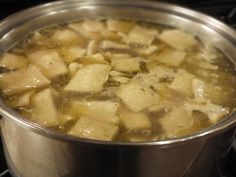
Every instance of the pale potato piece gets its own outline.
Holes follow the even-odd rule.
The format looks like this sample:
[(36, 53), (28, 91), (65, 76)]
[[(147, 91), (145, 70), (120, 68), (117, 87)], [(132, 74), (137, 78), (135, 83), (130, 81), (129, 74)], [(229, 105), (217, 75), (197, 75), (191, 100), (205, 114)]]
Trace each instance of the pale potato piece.
[(166, 30), (162, 32), (159, 36), (159, 40), (160, 39), (172, 47), (178, 50), (185, 50), (189, 49), (193, 47), (198, 43), (194, 36), (191, 35), (185, 32), (181, 31), (177, 29), (172, 29), (174, 30)]
[(63, 56), (64, 61), (68, 63), (72, 62), (77, 59), (80, 58), (85, 57), (86, 51), (86, 49), (84, 49), (78, 46), (71, 46), (73, 47), (63, 48), (61, 51), (61, 52)]
[(219, 56), (219, 53), (213, 45), (214, 44), (212, 44), (208, 41), (204, 43), (204, 47), (201, 50), (200, 56), (205, 60), (210, 63), (214, 63), (216, 58)]
[(46, 89), (36, 94), (32, 99), (32, 118), (33, 120), (41, 125), (43, 125), (49, 127), (55, 126), (59, 125), (58, 112), (55, 105), (54, 100), (53, 93), (51, 89)]
[(143, 27), (136, 25), (128, 34), (128, 35), (123, 37), (124, 42), (125, 42), (129, 44), (131, 43), (135, 43), (143, 45), (150, 45), (153, 41), (158, 35), (158, 31), (156, 30)]
[(78, 23), (70, 23), (68, 26), (69, 28), (74, 30), (84, 37), (90, 39), (97, 41), (98, 40), (102, 38), (103, 36), (103, 31), (96, 32), (92, 32), (85, 29), (83, 25), (84, 24), (80, 22)]
[(120, 118), (116, 115), (117, 110), (119, 106), (119, 104), (118, 102), (106, 101), (73, 101), (72, 104), (71, 109), (72, 107), (72, 113), (78, 116), (84, 116), (92, 118), (98, 120), (114, 124), (118, 124), (120, 122)]
[(158, 49), (158, 47), (154, 45), (148, 45), (150, 46), (140, 48), (136, 48), (134, 49), (138, 54), (143, 55), (150, 55), (157, 51)]
[(79, 60), (80, 63), (85, 65), (90, 64), (108, 64), (110, 63), (106, 61), (104, 56), (99, 53), (97, 53), (95, 54), (88, 55), (84, 58), (80, 59)]
[(126, 77), (114, 76), (111, 78), (115, 81), (119, 82), (123, 84), (128, 83), (130, 79)]
[(82, 28), (83, 26), (84, 30), (91, 32), (103, 32), (105, 30), (105, 26), (103, 22), (96, 20), (87, 20), (82, 23)]
[(204, 98), (205, 91), (206, 87), (205, 89), (205, 84), (202, 80), (195, 78), (194, 80), (193, 78), (192, 85), (193, 91), (195, 100), (198, 102), (202, 102), (205, 101), (205, 96)]
[(194, 76), (190, 73), (186, 72), (185, 70), (179, 69), (175, 78), (171, 84), (169, 85), (169, 89), (170, 88), (177, 91), (178, 92), (185, 95), (189, 97), (193, 97), (192, 82), (194, 78)]
[(177, 134), (181, 132), (180, 131), (188, 129), (192, 127), (193, 125), (193, 121), (192, 114), (184, 109), (182, 108), (174, 108), (173, 110), (167, 113), (163, 116), (159, 118), (158, 117), (158, 121), (161, 126), (163, 133), (162, 131), (162, 135), (169, 137), (175, 137), (179, 135)]
[(85, 117), (80, 117), (79, 119), (71, 129), (68, 133), (72, 135), (77, 136), (83, 138), (93, 139), (97, 140), (110, 141), (114, 139), (117, 134), (119, 130), (119, 127), (115, 125), (89, 118)]
[(138, 61), (134, 58), (111, 58), (111, 63), (112, 69), (117, 71), (126, 72), (130, 73), (140, 71), (140, 66)]
[(76, 73), (70, 81), (65, 87), (64, 90), (66, 91), (70, 91), (84, 93), (92, 93), (102, 91), (103, 87), (103, 85), (106, 81), (108, 78), (110, 70), (110, 66), (105, 64), (89, 64), (91, 65), (87, 65), (77, 71)]
[(108, 30), (113, 31), (124, 33), (127, 33), (134, 27), (135, 23), (133, 22), (127, 22), (122, 20), (108, 19), (107, 22), (107, 26)]
[(38, 68), (32, 65), (30, 65), (26, 68), (20, 69), (19, 70), (7, 73), (4, 73), (0, 75), (0, 82), (1, 88), (4, 94), (9, 95), (18, 93), (24, 91), (30, 90), (34, 88), (43, 87), (50, 84), (51, 83), (41, 72)]
[(34, 93), (34, 91), (31, 91), (27, 92), (20, 96), (14, 106), (17, 107), (21, 107), (28, 106), (30, 104), (30, 100), (32, 96)]
[(186, 102), (185, 105), (184, 104), (186, 110), (192, 112), (194, 110), (200, 111), (204, 113), (208, 116), (210, 122), (215, 124), (216, 123), (222, 118), (226, 115), (229, 114), (229, 108), (218, 105), (213, 104), (209, 101), (198, 103), (199, 102), (190, 101), (188, 102)]
[(184, 60), (186, 56), (186, 52), (182, 51), (175, 50), (171, 49), (166, 49), (162, 51), (161, 52), (156, 54), (149, 58), (152, 60), (155, 60), (160, 62), (169, 66), (178, 67)]
[(112, 41), (107, 40), (103, 40), (105, 41), (102, 41), (100, 47), (103, 49), (129, 49), (129, 46), (122, 44), (117, 43)]
[(160, 79), (170, 79), (168, 80), (175, 78), (176, 74), (173, 68), (163, 65), (160, 65), (148, 63), (147, 66), (146, 64), (148, 70), (150, 74), (155, 74), (157, 78), (158, 77)]
[(96, 53), (97, 47), (97, 42), (95, 40), (91, 40), (88, 44), (87, 49), (87, 55), (91, 55)]
[(158, 95), (153, 92), (150, 88), (144, 85), (138, 81), (137, 80), (133, 80), (129, 82), (129, 83), (121, 85), (118, 89), (115, 94), (122, 99), (123, 103), (130, 109), (135, 112), (141, 111), (142, 110), (154, 104), (158, 101)]
[(197, 65), (201, 68), (204, 69), (214, 70), (218, 70), (219, 67), (217, 65), (204, 61), (199, 61)]
[(69, 29), (61, 29), (63, 30), (58, 30), (53, 34), (52, 39), (53, 40), (64, 45), (67, 44), (69, 44), (74, 43), (78, 41), (80, 37), (77, 32), (74, 31)]
[(0, 66), (5, 67), (11, 69), (18, 69), (23, 68), (28, 66), (28, 61), (25, 57), (16, 55), (15, 54), (7, 53), (2, 57), (2, 59), (0, 61)]
[(132, 112), (127, 109), (123, 107), (118, 112), (119, 115), (123, 124), (124, 124), (126, 130), (130, 131), (134, 130), (145, 129), (150, 129), (151, 127), (151, 122), (148, 117), (145, 113), (142, 113)]
[(79, 69), (83, 67), (80, 63), (76, 62), (72, 62), (71, 64), (70, 62), (68, 69), (69, 67), (70, 72), (74, 73)]
[(53, 50), (41, 50), (31, 53), (28, 54), (29, 61), (40, 68), (43, 73), (49, 78), (54, 78), (58, 76), (66, 74), (68, 71), (68, 70), (63, 60), (57, 52)]

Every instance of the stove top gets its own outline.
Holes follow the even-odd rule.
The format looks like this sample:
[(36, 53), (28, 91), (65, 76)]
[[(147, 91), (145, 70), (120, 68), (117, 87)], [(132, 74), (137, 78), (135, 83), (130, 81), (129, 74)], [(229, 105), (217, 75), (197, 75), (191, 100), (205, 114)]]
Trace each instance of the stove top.
[[(216, 18), (236, 29), (236, 0), (206, 0), (202, 1), (196, 0), (164, 0), (162, 1), (178, 4), (195, 10), (200, 11)], [(0, 20), (13, 13), (26, 8), (44, 3), (49, 2), (56, 1), (54, 0), (0, 0)], [(226, 167), (223, 172), (225, 174), (221, 176), (223, 177), (235, 177), (236, 175), (236, 140), (235, 140), (232, 147), (227, 160)], [(0, 177), (11, 177), (11, 176), (8, 170), (3, 152), (3, 148), (0, 139)]]

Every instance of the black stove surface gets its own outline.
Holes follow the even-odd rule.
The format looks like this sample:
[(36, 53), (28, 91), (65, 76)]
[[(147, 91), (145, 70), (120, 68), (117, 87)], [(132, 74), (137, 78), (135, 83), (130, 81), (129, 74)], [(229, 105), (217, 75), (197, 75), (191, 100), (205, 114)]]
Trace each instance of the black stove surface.
[[(195, 10), (200, 11), (216, 18), (236, 29), (236, 0), (206, 0), (202, 1), (196, 0), (162, 0), (164, 1), (173, 3), (181, 5)], [(1, 20), (9, 15), (13, 13), (32, 6), (38, 5), (43, 3), (55, 1), (56, 0), (0, 0), (0, 20)], [(225, 174), (221, 176), (224, 177), (236, 177), (236, 139), (230, 152), (227, 160), (226, 167), (223, 172)], [(1, 138), (0, 141), (0, 177), (11, 177), (11, 176), (8, 170), (3, 152), (3, 148), (1, 142)]]

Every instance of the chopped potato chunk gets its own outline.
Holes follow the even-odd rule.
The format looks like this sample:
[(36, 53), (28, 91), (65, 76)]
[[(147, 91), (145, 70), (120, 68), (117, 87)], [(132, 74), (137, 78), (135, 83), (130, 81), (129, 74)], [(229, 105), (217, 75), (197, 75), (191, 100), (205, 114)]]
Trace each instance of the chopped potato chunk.
[(175, 78), (176, 74), (173, 68), (168, 67), (163, 65), (159, 65), (153, 64), (149, 63), (151, 64), (147, 64), (148, 72), (149, 70), (150, 74), (155, 74), (157, 78), (158, 77), (160, 79), (166, 79), (170, 80), (174, 78)]
[(11, 69), (18, 69), (23, 68), (28, 66), (28, 62), (26, 58), (22, 56), (14, 55), (16, 54), (6, 53), (2, 58), (0, 61), (0, 66), (5, 67)]
[(181, 132), (180, 131), (188, 129), (192, 127), (193, 125), (193, 119), (191, 113), (190, 113), (182, 108), (174, 108), (173, 110), (167, 113), (162, 117), (158, 118), (159, 123), (161, 126), (163, 132), (161, 133), (165, 136), (170, 137), (175, 137), (179, 135), (177, 134)]
[(128, 83), (130, 79), (126, 77), (114, 76), (111, 78), (115, 81), (122, 83), (122, 84), (127, 83)]
[(191, 48), (196, 45), (197, 45), (198, 42), (197, 41), (193, 36), (185, 32), (175, 29), (173, 30), (166, 30), (162, 32), (159, 36), (160, 39), (172, 47), (178, 50), (186, 50)]
[(119, 130), (119, 127), (108, 123), (96, 120), (85, 117), (81, 117), (75, 124), (71, 129), (69, 132), (69, 134), (84, 138), (93, 139), (97, 140), (110, 141), (114, 139), (114, 138), (117, 134)]
[(75, 115), (80, 116), (84, 116), (92, 118), (98, 120), (114, 124), (118, 124), (120, 120), (120, 119), (116, 114), (117, 110), (119, 106), (119, 103), (110, 101), (75, 101), (73, 102), (72, 103), (72, 111)]
[(15, 105), (13, 106), (17, 107), (21, 107), (28, 106), (30, 104), (30, 100), (32, 96), (34, 93), (34, 91), (31, 91), (27, 92), (20, 96), (17, 101)]
[(229, 113), (229, 109), (225, 107), (213, 104), (208, 101), (204, 103), (191, 102), (187, 102), (185, 105), (185, 109), (188, 111), (191, 111), (196, 110), (200, 111), (206, 114), (208, 117), (210, 121), (210, 122), (215, 123), (219, 121), (222, 118)]
[(101, 21), (95, 20), (87, 20), (82, 23), (82, 27), (86, 30), (90, 32), (101, 32), (105, 30), (105, 26), (104, 25)]
[(41, 125), (46, 125), (44, 126), (50, 127), (59, 125), (58, 112), (55, 105), (54, 100), (53, 93), (51, 89), (46, 89), (36, 94), (32, 99), (32, 118), (33, 120)]
[(126, 36), (122, 39), (127, 43), (129, 44), (131, 43), (135, 43), (143, 45), (150, 45), (153, 41), (158, 35), (158, 31), (156, 30), (143, 27), (136, 25), (128, 34), (128, 36)]
[[(74, 30), (84, 37), (87, 38), (91, 39), (96, 41), (102, 38), (103, 36), (103, 30), (99, 31), (96, 31), (99, 30), (94, 28), (94, 31), (97, 30), (95, 31), (97, 32), (92, 32), (88, 30), (89, 28), (88, 24), (86, 25), (85, 26), (87, 27), (84, 27), (83, 23), (79, 22), (80, 23), (72, 23), (68, 25), (69, 28)], [(91, 30), (93, 30), (92, 28)]]
[(32, 63), (39, 67), (44, 74), (49, 78), (54, 78), (61, 75), (65, 74), (69, 71), (68, 70), (63, 60), (57, 52), (53, 50), (41, 50), (28, 54), (28, 57), (31, 63)]
[(76, 43), (79, 39), (80, 37), (77, 32), (76, 32), (72, 30), (66, 29), (62, 29), (64, 30), (59, 30), (54, 33), (52, 37), (52, 39), (61, 44), (67, 44)]
[(167, 65), (177, 67), (184, 61), (186, 54), (187, 53), (183, 51), (179, 51), (171, 49), (166, 49), (161, 52), (156, 54), (157, 55), (154, 55), (149, 59), (156, 60)]
[(107, 21), (107, 26), (108, 30), (113, 31), (125, 33), (127, 33), (134, 27), (135, 23), (133, 22), (127, 22), (122, 20), (118, 20), (110, 19), (108, 20)]
[(104, 40), (101, 44), (101, 48), (106, 49), (112, 48), (123, 49), (129, 49), (129, 46), (122, 44), (117, 43), (112, 41), (106, 40)]
[(51, 83), (40, 71), (37, 67), (30, 65), (29, 66), (29, 67), (17, 70), (9, 73), (5, 73), (0, 75), (0, 83), (2, 90), (4, 94), (9, 95), (19, 93), (23, 91), (31, 90), (31, 89), (45, 86), (50, 84)]
[(127, 130), (129, 131), (141, 129), (150, 129), (151, 127), (151, 123), (148, 117), (145, 113), (142, 113), (132, 112), (125, 108), (121, 108), (118, 113), (121, 118), (121, 120)]
[(64, 89), (66, 91), (71, 91), (76, 92), (87, 93), (91, 92), (92, 93), (101, 91), (103, 89), (103, 85), (106, 81), (108, 77), (110, 69), (110, 66), (105, 64), (93, 64), (85, 66), (77, 71), (77, 72)]
[(154, 45), (151, 45), (147, 47), (137, 48), (134, 49), (138, 54), (143, 55), (150, 55), (157, 51), (158, 49), (158, 47)]
[(194, 78), (194, 76), (193, 75), (189, 73), (184, 70), (181, 70), (179, 69), (175, 78), (172, 83), (171, 83), (169, 87), (174, 90), (178, 91), (178, 92), (190, 97), (193, 97), (192, 82), (192, 81)]
[(140, 66), (138, 61), (133, 58), (112, 58), (111, 61), (111, 65), (113, 69), (117, 71), (126, 72), (130, 73), (140, 71)]
[(144, 85), (143, 85), (139, 82), (134, 80), (126, 84), (121, 85), (118, 90), (117, 89), (116, 95), (121, 98), (124, 104), (130, 109), (135, 112), (137, 112), (142, 110), (154, 104), (158, 99), (158, 95), (156, 94), (150, 89)]
[(74, 46), (73, 47), (65, 48), (62, 49), (61, 52), (63, 56), (64, 61), (69, 63), (79, 58), (84, 57), (86, 53), (86, 49), (80, 48), (82, 47)]
[(205, 90), (205, 86), (204, 82), (200, 80), (195, 78), (194, 80), (193, 78), (192, 85), (193, 91), (195, 100), (199, 102), (205, 101), (204, 94)]
[(97, 44), (95, 40), (91, 40), (88, 45), (87, 48), (87, 55), (91, 55), (96, 53), (97, 48)]

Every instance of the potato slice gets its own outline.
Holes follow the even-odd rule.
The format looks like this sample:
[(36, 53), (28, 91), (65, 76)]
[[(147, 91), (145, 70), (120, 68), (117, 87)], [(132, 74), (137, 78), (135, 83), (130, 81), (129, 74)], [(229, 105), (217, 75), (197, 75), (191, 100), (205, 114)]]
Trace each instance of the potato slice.
[(186, 50), (191, 48), (196, 45), (198, 43), (194, 36), (191, 35), (185, 32), (181, 31), (177, 29), (172, 29), (174, 30), (167, 30), (163, 31), (159, 36), (159, 40), (160, 39), (172, 47), (178, 50)]
[(134, 58), (111, 58), (111, 63), (112, 69), (118, 71), (131, 73), (135, 72), (140, 71), (140, 66), (138, 61)]
[(119, 117), (120, 115), (121, 120), (124, 125), (126, 129), (127, 130), (129, 131), (143, 129), (150, 129), (151, 127), (151, 123), (147, 115), (143, 113), (132, 112), (127, 109), (123, 107), (118, 111)]
[(30, 103), (31, 98), (34, 93), (34, 91), (30, 91), (28, 92), (27, 92), (20, 96), (17, 101), (15, 105), (13, 106), (18, 107), (24, 107), (29, 105)]
[(164, 65), (160, 65), (149, 63), (146, 65), (148, 70), (150, 74), (155, 74), (157, 78), (158, 76), (159, 80), (162, 79), (166, 79), (170, 80), (174, 78), (175, 78), (176, 74), (174, 69), (170, 67)]
[(143, 27), (136, 25), (128, 34), (128, 35), (123, 38), (124, 42), (129, 43), (127, 44), (134, 43), (144, 45), (150, 45), (153, 41), (158, 35), (158, 31), (156, 30)]
[(69, 71), (68, 70), (63, 60), (57, 52), (53, 50), (41, 50), (28, 54), (28, 57), (31, 63), (32, 63), (39, 67), (44, 74), (49, 78), (54, 78), (61, 75), (65, 74)]
[(59, 123), (58, 114), (54, 101), (53, 93), (51, 89), (46, 89), (36, 94), (32, 99), (32, 118), (33, 120), (41, 125), (47, 126), (48, 127), (57, 126)]
[(129, 49), (129, 46), (122, 44), (107, 40), (106, 40), (102, 41), (102, 42), (100, 46), (102, 49)]
[(69, 29), (61, 29), (63, 30), (58, 30), (53, 34), (52, 39), (53, 40), (59, 43), (64, 45), (69, 44), (73, 44), (77, 42), (79, 42), (77, 41), (81, 38), (80, 37), (77, 32), (74, 31)]
[(69, 132), (69, 134), (80, 137), (85, 138), (98, 140), (109, 141), (113, 140), (117, 134), (119, 130), (119, 127), (108, 123), (96, 120), (85, 117), (80, 117), (79, 119), (71, 129)]
[(125, 33), (127, 33), (134, 27), (135, 23), (133, 22), (128, 22), (121, 20), (108, 19), (107, 22), (107, 26), (108, 30), (113, 31)]
[(192, 85), (194, 95), (194, 99), (198, 102), (202, 102), (205, 101), (205, 96), (204, 98), (205, 92), (205, 83), (203, 81), (196, 78), (194, 80), (193, 78)]
[(115, 81), (119, 82), (123, 84), (128, 83), (130, 79), (126, 77), (117, 76), (113, 76), (112, 79)]
[(88, 44), (87, 49), (87, 55), (91, 55), (96, 53), (97, 47), (97, 42), (95, 40), (91, 40)]
[(11, 69), (18, 69), (23, 68), (28, 66), (28, 62), (26, 58), (22, 56), (14, 55), (16, 54), (6, 53), (2, 58), (0, 61), (0, 66), (5, 67)]
[(86, 66), (85, 66), (77, 71), (73, 78), (72, 78), (68, 84), (64, 89), (66, 91), (70, 91), (84, 93), (92, 93), (101, 91), (103, 89), (103, 85), (106, 81), (109, 75), (110, 70), (110, 66), (105, 64), (91, 64)]
[(9, 73), (5, 73), (0, 75), (0, 83), (3, 93), (7, 95), (15, 94), (20, 92), (30, 90), (34, 88), (42, 87), (50, 84), (50, 80), (47, 79), (36, 66), (29, 65), (29, 67), (25, 68), (15, 71)]
[(162, 117), (158, 118), (158, 121), (163, 131), (162, 135), (169, 137), (175, 137), (179, 135), (177, 134), (184, 130), (191, 128), (193, 125), (193, 121), (192, 114), (182, 108), (174, 108), (173, 110), (167, 113)]
[(151, 60), (155, 60), (160, 62), (169, 66), (178, 67), (184, 60), (186, 56), (186, 52), (182, 51), (179, 51), (171, 49), (165, 49), (165, 50), (150, 57)]
[(62, 54), (64, 61), (69, 63), (72, 62), (77, 59), (80, 58), (84, 57), (86, 53), (86, 49), (80, 48), (82, 47), (74, 46), (73, 47), (65, 48), (61, 49), (60, 55), (61, 54)]
[(87, 20), (82, 23), (82, 28), (83, 26), (84, 30), (91, 32), (103, 32), (105, 30), (105, 26), (104, 23), (98, 20)]
[(119, 106), (119, 103), (110, 101), (88, 101), (90, 102), (82, 101), (73, 101), (72, 104), (72, 113), (78, 116), (83, 116), (92, 118), (98, 120), (114, 124), (118, 124), (120, 120), (120, 119), (116, 114), (117, 110)]
[(157, 51), (158, 49), (158, 47), (154, 45), (148, 45), (150, 46), (140, 48), (136, 48), (134, 49), (138, 54), (143, 55), (150, 55)]
[(133, 80), (129, 82), (129, 83), (121, 85), (115, 94), (122, 99), (123, 103), (130, 109), (135, 112), (141, 111), (142, 110), (156, 103), (158, 99), (158, 95), (153, 92), (150, 88), (142, 84), (138, 81), (137, 80)]
[(192, 82), (194, 78), (194, 76), (190, 73), (186, 72), (185, 70), (179, 69), (175, 78), (171, 84), (170, 83), (169, 88), (176, 90), (176, 91), (189, 97), (193, 97)]
[(216, 123), (222, 118), (228, 114), (229, 114), (229, 109), (226, 107), (225, 107), (218, 105), (213, 104), (209, 101), (199, 103), (191, 101), (186, 103), (185, 104), (185, 109), (188, 111), (192, 112), (194, 110), (200, 111), (206, 114), (208, 117), (211, 123)]
[[(87, 38), (91, 39), (96, 41), (102, 38), (103, 36), (103, 30), (95, 32), (88, 31), (88, 28), (87, 30), (83, 27), (83, 23), (79, 22), (80, 23), (70, 23), (68, 26), (69, 28), (74, 30), (84, 37)], [(95, 29), (93, 30), (99, 30), (97, 29), (93, 28)]]

